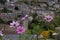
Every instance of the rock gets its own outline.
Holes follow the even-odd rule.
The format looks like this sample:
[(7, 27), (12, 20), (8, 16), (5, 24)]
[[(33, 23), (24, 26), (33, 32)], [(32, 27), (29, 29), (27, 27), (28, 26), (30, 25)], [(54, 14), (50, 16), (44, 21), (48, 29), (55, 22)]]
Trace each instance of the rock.
[(33, 17), (31, 15), (29, 18), (28, 16), (28, 21), (30, 21), (30, 23), (33, 19)]
[(4, 24), (0, 24), (0, 29), (5, 28), (3, 30), (3, 34), (17, 34), (16, 29), (14, 28), (10, 28), (9, 25)]
[(30, 9), (27, 4), (22, 3), (20, 6), (21, 11), (23, 11), (23, 14), (29, 14), (30, 13)]
[(55, 29), (58, 34), (58, 35), (55, 36), (55, 40), (60, 40), (60, 34), (59, 36), (60, 28), (60, 27), (56, 27)]
[(55, 40), (53, 39), (45, 39), (48, 40)]
[(34, 40), (33, 37), (33, 35), (27, 34), (24, 34), (20, 35), (20, 36), (19, 40)]
[(56, 32), (60, 32), (60, 27), (57, 27), (55, 28)]
[(23, 24), (26, 30), (28, 29), (28, 20), (25, 20), (24, 22), (23, 20)]
[(57, 35), (55, 38), (55, 40), (60, 40), (60, 35)]
[(10, 35), (5, 35), (3, 36), (3, 40), (19, 40), (19, 35), (15, 35), (9, 34)]

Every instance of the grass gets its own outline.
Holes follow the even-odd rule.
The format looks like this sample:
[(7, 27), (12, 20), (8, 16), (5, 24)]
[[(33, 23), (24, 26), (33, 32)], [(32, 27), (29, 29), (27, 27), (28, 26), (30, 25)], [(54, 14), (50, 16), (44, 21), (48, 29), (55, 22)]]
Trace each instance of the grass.
[(0, 35), (0, 40), (4, 40), (3, 39)]

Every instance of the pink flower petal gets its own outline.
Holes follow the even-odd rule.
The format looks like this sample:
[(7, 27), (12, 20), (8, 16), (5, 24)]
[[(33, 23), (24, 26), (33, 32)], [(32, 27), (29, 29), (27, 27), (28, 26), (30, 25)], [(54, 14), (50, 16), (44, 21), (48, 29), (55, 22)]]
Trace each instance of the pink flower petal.
[(17, 27), (21, 24), (19, 23), (17, 23), (16, 26)]
[(54, 18), (52, 16), (48, 15), (47, 16), (46, 15), (44, 19), (48, 22), (49, 22)]
[(10, 27), (17, 27), (21, 24), (17, 21), (12, 21), (14, 22), (10, 23)]
[(11, 23), (9, 24), (13, 26), (14, 24), (15, 23)]
[(3, 35), (4, 34), (0, 34), (2, 37)]
[(21, 32), (16, 32), (19, 34), (24, 34)]
[(28, 15), (25, 15), (25, 17), (28, 17)]
[(11, 23), (15, 24), (17, 22), (14, 21)]
[(17, 30), (16, 30), (18, 34), (23, 34), (25, 32), (25, 28), (23, 27), (17, 27)]
[(0, 36), (3, 36), (2, 31), (1, 29), (0, 32)]
[(0, 30), (0, 34), (2, 34), (2, 30)]
[(23, 17), (22, 20), (25, 20), (25, 17)]
[(17, 27), (21, 24), (20, 23), (16, 21), (15, 25), (16, 23), (16, 27)]

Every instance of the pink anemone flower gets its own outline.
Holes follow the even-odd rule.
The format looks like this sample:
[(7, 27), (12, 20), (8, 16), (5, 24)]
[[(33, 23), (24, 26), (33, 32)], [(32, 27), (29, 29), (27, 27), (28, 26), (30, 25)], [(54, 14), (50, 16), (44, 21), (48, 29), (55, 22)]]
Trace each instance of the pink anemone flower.
[(49, 15), (47, 15), (47, 17), (46, 15), (44, 19), (48, 22), (52, 21), (53, 17)]
[(27, 15), (26, 15), (21, 19), (23, 20), (27, 19), (25, 18), (29, 16)]
[(2, 30), (0, 30), (0, 36), (3, 36)]
[(17, 21), (12, 21), (14, 22), (10, 23), (10, 27), (17, 27), (21, 24)]
[(23, 34), (25, 32), (25, 28), (22, 26), (17, 27), (17, 30), (16, 30), (18, 34)]

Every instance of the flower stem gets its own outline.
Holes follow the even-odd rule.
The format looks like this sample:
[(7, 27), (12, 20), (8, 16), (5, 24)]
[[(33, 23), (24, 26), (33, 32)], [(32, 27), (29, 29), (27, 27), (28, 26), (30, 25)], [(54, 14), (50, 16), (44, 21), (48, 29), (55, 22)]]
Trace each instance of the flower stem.
[(38, 34), (37, 35), (36, 39), (37, 37), (37, 40), (38, 40)]

